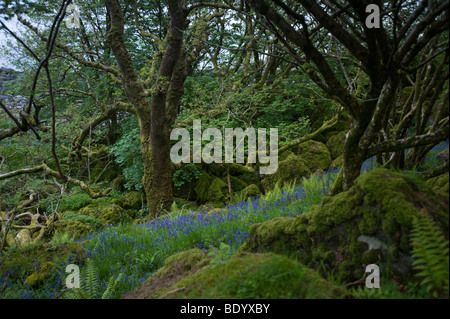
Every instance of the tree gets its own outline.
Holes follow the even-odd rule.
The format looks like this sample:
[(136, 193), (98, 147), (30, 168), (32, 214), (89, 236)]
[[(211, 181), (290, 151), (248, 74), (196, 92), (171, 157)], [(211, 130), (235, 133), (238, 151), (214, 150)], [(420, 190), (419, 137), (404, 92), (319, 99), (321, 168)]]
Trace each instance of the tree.
[[(342, 190), (348, 190), (360, 173), (361, 166), (367, 158), (385, 153), (398, 153), (410, 148), (428, 147), (448, 138), (448, 114), (441, 112), (440, 117), (435, 118), (433, 124), (425, 128), (430, 110), (429, 108), (423, 109), (421, 103), (411, 104), (404, 108), (402, 117), (396, 116), (399, 111), (396, 99), (402, 87), (401, 83), (410, 76), (414, 77), (414, 71), (447, 52), (440, 65), (432, 75), (435, 86), (424, 89), (429, 93), (434, 90), (434, 97), (429, 105), (432, 109), (435, 103), (448, 106), (448, 84), (443, 86), (448, 70), (448, 40), (439, 40), (447, 31), (449, 24), (449, 1), (422, 1), (418, 4), (414, 1), (320, 1), (300, 0), (287, 2), (276, 0), (245, 0), (247, 4), (260, 16), (260, 21), (272, 31), (285, 46), (288, 52), (303, 66), (304, 72), (329, 96), (340, 103), (351, 119), (351, 126), (346, 138), (342, 182)], [(369, 80), (363, 96), (357, 96), (346, 87), (346, 83), (339, 78), (337, 70), (331, 66), (330, 49), (323, 40), (330, 35), (346, 49), (351, 58), (351, 63), (361, 71)], [(366, 25), (367, 16), (366, 7), (373, 2), (381, 9), (382, 23), (379, 28), (371, 28)], [(413, 87), (419, 97), (424, 83), (419, 80)], [(413, 136), (405, 137), (404, 128), (414, 128)], [(406, 118), (410, 111), (415, 115), (417, 125)], [(395, 127), (398, 123), (389, 122), (393, 119), (397, 119), (402, 125)], [(420, 58), (425, 56), (425, 61), (420, 62)], [(385, 130), (390, 124), (389, 133)]]

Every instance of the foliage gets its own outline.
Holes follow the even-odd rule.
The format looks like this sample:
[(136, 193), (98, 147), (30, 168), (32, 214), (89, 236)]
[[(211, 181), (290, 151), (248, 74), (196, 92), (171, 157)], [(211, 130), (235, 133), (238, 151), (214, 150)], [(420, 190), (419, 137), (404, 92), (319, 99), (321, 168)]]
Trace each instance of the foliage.
[[(230, 246), (224, 243), (220, 243), (219, 247), (217, 250), (213, 250), (208, 253), (208, 256), (211, 256), (212, 258), (210, 262), (211, 265), (213, 265), (213, 268), (219, 265), (221, 265), (225, 264), (227, 260), (231, 257), (232, 251)], [(214, 248), (210, 246), (210, 249), (214, 249)]]
[(131, 116), (122, 122), (121, 130), (122, 134), (118, 141), (110, 149), (110, 151), (115, 157), (116, 162), (123, 168), (123, 173), (127, 181), (125, 188), (129, 190), (133, 189), (138, 190), (142, 189), (142, 180), (144, 169), (141, 152), (141, 148), (139, 140), (139, 129), (137, 125), (137, 119), (133, 116)]
[(76, 211), (92, 203), (92, 199), (85, 193), (76, 193), (63, 197), (60, 204), (60, 210), (63, 211)]
[(201, 175), (201, 173), (198, 169), (194, 163), (189, 163), (184, 166), (180, 169), (175, 172), (173, 176), (173, 184), (175, 188), (179, 189), (184, 185), (193, 183), (198, 180), (198, 179)]
[(91, 216), (73, 213), (74, 212), (65, 212), (62, 218), (65, 220), (73, 219), (74, 220), (79, 220), (86, 224), (88, 224), (98, 229), (102, 228), (103, 224), (102, 223), (98, 218)]
[(418, 272), (416, 276), (422, 279), (421, 284), (425, 286), (428, 292), (435, 298), (448, 298), (449, 288), (449, 252), (448, 241), (430, 217), (421, 216), (413, 220), (413, 229), (411, 233), (411, 240), (413, 248), (413, 256), (415, 260), (413, 263), (414, 267)]
[(115, 293), (118, 284), (122, 278), (123, 274), (121, 272), (116, 278), (113, 274), (110, 278), (103, 293), (101, 292), (99, 282), (94, 265), (90, 259), (88, 259), (84, 270), (80, 276), (80, 288), (72, 288), (72, 290), (65, 294), (65, 298), (72, 299), (96, 299), (100, 294), (102, 299), (109, 299), (113, 297)]

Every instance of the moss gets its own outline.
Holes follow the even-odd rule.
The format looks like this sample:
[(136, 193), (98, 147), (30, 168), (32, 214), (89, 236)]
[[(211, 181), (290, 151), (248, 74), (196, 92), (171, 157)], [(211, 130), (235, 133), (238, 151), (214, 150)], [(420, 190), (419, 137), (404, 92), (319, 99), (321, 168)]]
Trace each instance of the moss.
[(98, 208), (91, 204), (85, 207), (84, 207), (76, 212), (76, 213), (80, 215), (84, 215), (94, 217), (96, 216), (98, 209)]
[(231, 176), (230, 177), (230, 181), (233, 192), (238, 192), (242, 190), (248, 186), (248, 184), (244, 181), (237, 177)]
[(251, 197), (255, 197), (261, 194), (262, 193), (260, 189), (257, 185), (253, 184), (252, 184), (248, 186), (242, 191), (245, 198)]
[(122, 208), (127, 209), (141, 209), (142, 207), (143, 199), (143, 195), (137, 191), (133, 191), (128, 193), (119, 200), (118, 202)]
[(305, 162), (311, 171), (314, 172), (320, 169), (323, 170), (327, 169), (331, 162), (331, 156), (329, 151), (325, 144), (312, 140), (299, 144), (297, 150), (298, 154)]
[(290, 183), (295, 181), (300, 182), (301, 178), (311, 174), (311, 172), (306, 163), (300, 158), (292, 154), (291, 153), (284, 161), (280, 162), (277, 172), (275, 174), (267, 175), (262, 181), (262, 185), (266, 191), (271, 190), (277, 183), (281, 188), (285, 183)]
[(86, 224), (87, 224), (99, 230), (102, 226), (102, 222), (97, 218), (92, 216), (80, 214), (77, 214), (72, 212), (66, 211), (62, 216), (63, 221), (64, 220), (79, 220)]
[(164, 263), (164, 266), (151, 276), (136, 290), (123, 297), (126, 299), (140, 299), (153, 297), (156, 291), (160, 293), (167, 291), (167, 288), (174, 284), (181, 278), (209, 264), (211, 258), (207, 256), (207, 252), (199, 249), (192, 249), (178, 253), (167, 258)]
[(343, 167), (344, 163), (344, 158), (342, 154), (341, 156), (340, 156), (333, 160), (329, 167), (330, 170), (334, 170)]
[(131, 221), (131, 219), (130, 212), (125, 210), (121, 207), (115, 204), (109, 205), (111, 206), (100, 208), (99, 210), (96, 217), (105, 225), (118, 224), (118, 223)]
[(65, 197), (61, 200), (60, 207), (60, 211), (63, 212), (67, 210), (72, 211), (76, 211), (92, 203), (92, 199), (85, 193), (76, 193), (78, 194), (73, 194), (67, 197)]
[(212, 179), (211, 175), (210, 175), (204, 170), (203, 170), (201, 175), (198, 181), (197, 180), (197, 185), (195, 188), (195, 192), (197, 196), (198, 199), (202, 201), (206, 201), (207, 197), (208, 188), (211, 183)]
[(430, 179), (426, 181), (426, 184), (434, 190), (435, 192), (447, 197), (449, 197), (449, 172), (446, 172), (446, 173)]
[(10, 230), (7, 235), (6, 242), (7, 246), (11, 247), (16, 245), (17, 244), (16, 241), (15, 236), (16, 234)]
[(318, 134), (311, 139), (314, 141), (315, 141), (325, 144), (327, 142), (327, 138), (321, 133)]
[(125, 185), (127, 182), (127, 181), (124, 175), (120, 174), (122, 175), (119, 175), (115, 178), (112, 180), (111, 185), (112, 188), (118, 191), (124, 191), (125, 189)]
[(337, 158), (342, 155), (343, 155), (344, 151), (344, 147), (346, 134), (345, 130), (340, 132), (335, 132), (335, 134), (329, 138), (326, 144), (330, 152), (331, 157), (333, 160)]
[[(377, 255), (377, 261), (385, 266), (388, 259), (394, 274), (406, 280), (411, 276), (411, 248), (409, 239), (413, 218), (420, 213), (431, 215), (448, 237), (448, 198), (442, 197), (435, 193), (420, 180), (384, 169), (375, 169), (359, 177), (352, 188), (331, 198), (321, 206), (314, 206), (305, 214), (292, 218), (278, 218), (264, 223), (251, 225), (248, 241), (241, 247), (241, 251), (254, 252), (273, 252), (290, 256), (319, 269), (325, 274), (330, 273), (346, 282), (360, 279), (364, 269), (364, 261)], [(372, 236), (388, 248), (383, 254), (365, 255), (370, 250), (367, 243), (357, 240), (361, 235)]]
[(285, 151), (280, 154), (279, 153), (278, 161), (281, 162), (283, 161), (292, 154), (293, 155), (295, 154), (289, 149)]
[[(63, 244), (53, 247), (46, 243), (39, 242), (24, 246), (19, 246), (2, 252), (2, 256), (0, 264), (0, 272), (3, 276), (8, 275), (8, 279), (14, 282), (18, 280), (22, 280), (34, 274), (28, 281), (30, 285), (40, 284), (40, 277), (46, 273), (46, 265), (65, 263), (72, 263), (79, 264), (83, 263), (86, 257), (82, 245), (76, 242)], [(40, 270), (44, 270), (44, 274), (39, 275)]]
[(80, 239), (80, 238), (96, 231), (96, 228), (93, 226), (83, 222), (84, 221), (73, 219), (68, 219), (66, 220), (59, 220), (54, 224), (55, 230), (59, 230), (61, 232), (67, 233), (71, 236), (69, 237), (73, 237), (76, 239)]
[(48, 278), (51, 276), (51, 271), (54, 266), (54, 264), (49, 262), (39, 265), (38, 269), (25, 279), (25, 285), (32, 286), (30, 287), (35, 287), (41, 284)]
[(228, 299), (276, 299), (337, 298), (345, 296), (344, 289), (333, 285), (322, 278), (314, 271), (293, 260), (274, 254), (237, 254), (221, 264), (208, 265), (195, 272), (191, 272), (183, 276), (168, 288), (155, 290), (150, 297), (155, 298), (196, 298), (207, 299), (211, 298)]
[(16, 242), (21, 245), (26, 245), (30, 243), (31, 241), (31, 234), (30, 230), (26, 229), (21, 229), (17, 234), (15, 238)]
[(202, 202), (212, 202), (223, 203), (227, 201), (229, 197), (228, 190), (228, 186), (226, 182), (219, 178), (210, 175), (205, 171), (203, 171), (199, 179), (197, 186), (195, 187), (195, 191), (198, 199)]

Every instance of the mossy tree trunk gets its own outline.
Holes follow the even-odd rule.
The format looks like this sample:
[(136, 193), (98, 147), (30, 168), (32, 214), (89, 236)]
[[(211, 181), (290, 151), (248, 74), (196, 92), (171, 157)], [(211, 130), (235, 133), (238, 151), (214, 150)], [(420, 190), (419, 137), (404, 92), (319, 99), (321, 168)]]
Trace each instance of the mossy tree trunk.
[(149, 94), (146, 90), (133, 65), (131, 57), (126, 47), (124, 37), (124, 23), (122, 11), (118, 0), (107, 0), (106, 3), (111, 22), (111, 26), (108, 36), (109, 43), (118, 63), (126, 95), (135, 108), (140, 130), (140, 138), (144, 167), (144, 173), (143, 182), (150, 216), (155, 216), (162, 213), (169, 208), (172, 203), (172, 164), (170, 160), (170, 131), (176, 119), (179, 104), (183, 91), (184, 82), (187, 76), (187, 56), (183, 47), (183, 30), (188, 26), (187, 12), (184, 8), (184, 1), (168, 1), (171, 22), (165, 41), (165, 45), (156, 81)]

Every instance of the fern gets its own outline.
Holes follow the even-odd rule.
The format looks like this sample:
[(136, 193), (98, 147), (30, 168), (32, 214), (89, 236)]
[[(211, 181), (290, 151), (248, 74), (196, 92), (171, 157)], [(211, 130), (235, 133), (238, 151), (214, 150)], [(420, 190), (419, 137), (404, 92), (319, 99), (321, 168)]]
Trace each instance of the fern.
[(434, 298), (441, 297), (447, 297), (449, 292), (449, 251), (448, 242), (433, 221), (429, 218), (421, 216), (413, 220), (413, 228), (411, 234), (411, 240), (413, 248), (413, 259), (414, 257), (413, 267), (417, 272), (416, 276), (422, 279), (421, 284), (425, 286), (427, 290)]
[(105, 291), (102, 296), (102, 299), (111, 299), (115, 292), (115, 290), (119, 282), (123, 276), (123, 275), (124, 274), (120, 273), (116, 280), (114, 275), (110, 277)]
[(219, 248), (220, 249), (214, 250), (214, 247), (210, 246), (209, 248), (213, 250), (208, 253), (208, 256), (212, 257), (212, 259), (209, 263), (213, 266), (211, 267), (214, 268), (220, 265), (226, 264), (231, 256), (232, 252), (231, 247), (228, 245), (224, 243), (220, 243)]
[(99, 282), (96, 274), (97, 270), (90, 259), (88, 259), (84, 270), (80, 279), (81, 283), (80, 288), (74, 288), (71, 292), (66, 293), (65, 297), (71, 299), (96, 299), (100, 294), (102, 299), (110, 299), (114, 294), (116, 288), (123, 275), (124, 274), (120, 273), (116, 280), (114, 275), (110, 277), (105, 291), (101, 294)]

